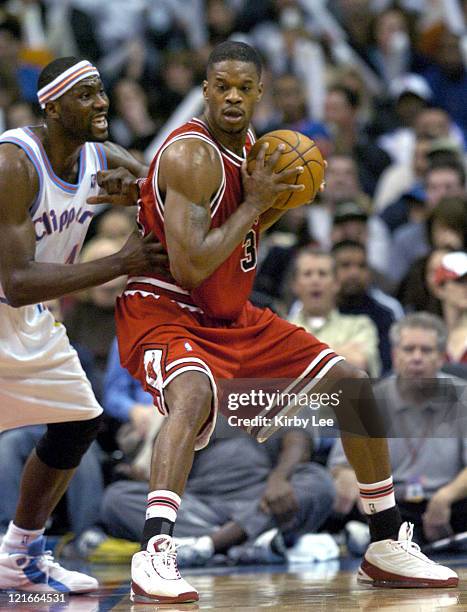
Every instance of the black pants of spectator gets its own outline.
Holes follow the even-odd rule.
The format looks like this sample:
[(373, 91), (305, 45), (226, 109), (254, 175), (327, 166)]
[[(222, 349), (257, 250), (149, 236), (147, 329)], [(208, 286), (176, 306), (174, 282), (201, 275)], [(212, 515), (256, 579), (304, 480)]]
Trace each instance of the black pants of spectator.
[[(408, 521), (414, 524), (414, 541), (420, 545), (424, 545), (428, 543), (423, 532), (423, 514), (425, 513), (428, 502), (424, 501), (419, 503), (407, 502), (399, 502), (399, 507), (403, 521)], [(467, 498), (453, 504), (451, 508), (451, 518), (450, 523), (453, 533), (459, 533), (467, 531)], [(451, 535), (446, 532), (446, 536)]]
[[(414, 524), (414, 534), (413, 538), (416, 543), (423, 546), (428, 543), (423, 530), (423, 515), (426, 511), (428, 501), (416, 503), (411, 502), (399, 501), (398, 506), (400, 510), (402, 521), (407, 521)], [(351, 512), (345, 516), (333, 513), (322, 526), (320, 531), (333, 533), (337, 533), (342, 530), (348, 521), (353, 520), (366, 521), (365, 516), (363, 516), (355, 505)], [(450, 524), (453, 534), (467, 532), (467, 498), (453, 504), (451, 510), (451, 517)], [(446, 533), (446, 537), (451, 534)]]

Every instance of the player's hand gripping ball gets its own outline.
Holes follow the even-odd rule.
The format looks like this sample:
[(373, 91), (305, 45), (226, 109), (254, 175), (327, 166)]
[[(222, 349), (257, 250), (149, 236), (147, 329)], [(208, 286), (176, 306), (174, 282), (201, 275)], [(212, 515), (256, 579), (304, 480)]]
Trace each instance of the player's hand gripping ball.
[(248, 156), (248, 170), (251, 174), (254, 169), (256, 162), (256, 157), (262, 145), (267, 142), (269, 146), (265, 155), (265, 162), (271, 156), (279, 145), (283, 143), (285, 147), (274, 169), (276, 173), (292, 167), (303, 166), (304, 171), (300, 174), (290, 178), (290, 182), (296, 184), (303, 184), (305, 188), (303, 191), (287, 192), (280, 195), (275, 202), (273, 208), (280, 209), (294, 208), (312, 202), (317, 194), (324, 179), (325, 164), (319, 149), (313, 140), (298, 132), (290, 130), (276, 130), (263, 135), (254, 145)]

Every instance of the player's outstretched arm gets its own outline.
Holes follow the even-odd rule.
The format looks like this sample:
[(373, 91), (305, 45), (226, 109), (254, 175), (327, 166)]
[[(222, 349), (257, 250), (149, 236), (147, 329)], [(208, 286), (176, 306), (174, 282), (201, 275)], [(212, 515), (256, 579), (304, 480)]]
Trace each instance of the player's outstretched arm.
[(101, 191), (98, 195), (89, 197), (87, 201), (90, 204), (108, 204), (122, 206), (132, 206), (137, 203), (138, 197), (137, 179), (142, 178), (147, 176), (149, 168), (138, 160), (122, 147), (114, 143), (106, 142), (104, 146), (109, 170), (98, 172), (97, 178)]
[(166, 259), (161, 247), (150, 235), (143, 240), (138, 236), (132, 236), (117, 254), (95, 261), (71, 266), (66, 264), (40, 263), (35, 261), (36, 232), (29, 210), (39, 191), (38, 179), (34, 168), (24, 152), (13, 145), (3, 143), (0, 147), (0, 278), (9, 305), (18, 307), (60, 297), (66, 294), (101, 284), (122, 275), (140, 273), (164, 266)]
[(98, 195), (87, 197), (87, 203), (92, 205), (105, 204), (127, 207), (136, 205), (139, 197), (138, 179), (124, 167), (118, 167), (118, 168), (106, 171), (99, 171), (97, 174), (97, 180), (98, 184), (101, 189)]
[(121, 167), (125, 168), (137, 178), (146, 177), (148, 173), (149, 168), (146, 164), (142, 163), (124, 148), (112, 142), (109, 141), (104, 144), (104, 148), (106, 155), (108, 168), (112, 170)]
[(278, 195), (284, 191), (302, 189), (301, 185), (291, 185), (280, 182), (301, 170), (295, 168), (279, 174), (274, 173), (273, 168), (280, 154), (280, 148), (266, 163), (264, 159), (266, 148), (258, 154), (256, 168), (250, 176), (247, 172), (246, 167), (242, 168), (245, 196), (244, 201), (222, 226), (211, 229), (210, 203), (222, 181), (222, 170), (220, 161), (214, 148), (197, 140), (186, 139), (173, 144), (162, 154), (159, 175), (159, 190), (165, 194), (165, 229), (172, 276), (184, 288), (190, 290), (198, 286), (216, 270), (230, 255), (251, 228), (257, 217), (271, 206)]

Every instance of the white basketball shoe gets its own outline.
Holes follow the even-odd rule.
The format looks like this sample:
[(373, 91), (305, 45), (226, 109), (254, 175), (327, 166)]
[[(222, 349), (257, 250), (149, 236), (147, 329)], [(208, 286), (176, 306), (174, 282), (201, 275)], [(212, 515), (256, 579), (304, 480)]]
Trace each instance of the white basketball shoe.
[(199, 600), (198, 592), (185, 580), (181, 576), (178, 569), (176, 548), (173, 538), (168, 535), (156, 535), (149, 540), (146, 551), (141, 551), (132, 556), (131, 577), (132, 578), (130, 599), (134, 602), (153, 603), (171, 603), (194, 602)]
[(366, 552), (362, 563), (359, 569), (357, 579), (358, 583), (377, 587), (396, 588), (445, 588), (458, 586), (458, 576), (453, 570), (432, 561), (421, 552), (419, 546), (412, 541), (413, 531), (413, 525), (405, 521), (400, 528), (397, 540), (387, 539), (370, 544)]
[(25, 551), (11, 552), (0, 552), (0, 589), (7, 589), (23, 591), (73, 593), (85, 593), (93, 591), (98, 588), (97, 580), (85, 574), (67, 570), (54, 561), (51, 551), (45, 550), (46, 537), (40, 536), (31, 542)]

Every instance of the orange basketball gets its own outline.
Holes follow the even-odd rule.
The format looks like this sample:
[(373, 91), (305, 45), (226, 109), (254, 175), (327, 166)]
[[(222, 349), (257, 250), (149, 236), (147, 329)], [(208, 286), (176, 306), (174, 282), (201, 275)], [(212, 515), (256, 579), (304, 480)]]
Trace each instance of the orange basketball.
[(284, 144), (286, 148), (281, 155), (274, 169), (276, 173), (292, 167), (303, 166), (304, 172), (290, 179), (290, 183), (303, 184), (306, 189), (296, 192), (286, 192), (280, 195), (274, 204), (274, 208), (280, 209), (293, 208), (309, 203), (313, 200), (324, 178), (324, 162), (318, 147), (313, 140), (298, 132), (290, 130), (278, 130), (264, 134), (254, 145), (248, 156), (248, 171), (252, 172), (255, 166), (255, 159), (263, 143), (268, 142), (270, 147), (266, 150), (265, 161), (269, 158), (280, 144)]

